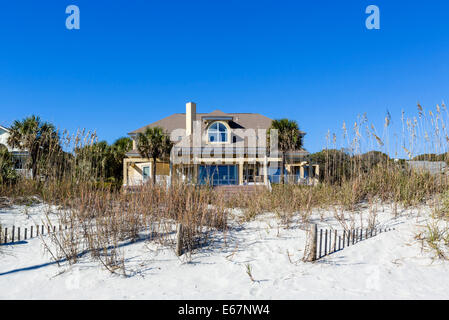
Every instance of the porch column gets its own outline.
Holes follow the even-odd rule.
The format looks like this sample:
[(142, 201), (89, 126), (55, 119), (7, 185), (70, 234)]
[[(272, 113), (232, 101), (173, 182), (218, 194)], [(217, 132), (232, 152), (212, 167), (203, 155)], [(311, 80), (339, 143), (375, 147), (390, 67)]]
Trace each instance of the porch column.
[(239, 169), (239, 185), (243, 185), (243, 170), (244, 162), (242, 161), (240, 161), (238, 165)]
[(199, 184), (198, 174), (199, 164), (196, 162), (194, 162), (193, 167), (193, 175), (192, 179), (194, 183), (195, 184)]
[(169, 160), (169, 174), (170, 186), (172, 186), (173, 182), (173, 164), (170, 158)]
[(302, 178), (303, 180), (304, 176), (304, 166), (302, 165), (300, 165), (300, 178)]
[(128, 163), (127, 159), (124, 159), (123, 162), (123, 180), (122, 184), (127, 186), (128, 184)]
[(265, 155), (263, 163), (263, 172), (264, 184), (267, 185), (268, 185), (268, 181), (267, 166), (267, 156)]

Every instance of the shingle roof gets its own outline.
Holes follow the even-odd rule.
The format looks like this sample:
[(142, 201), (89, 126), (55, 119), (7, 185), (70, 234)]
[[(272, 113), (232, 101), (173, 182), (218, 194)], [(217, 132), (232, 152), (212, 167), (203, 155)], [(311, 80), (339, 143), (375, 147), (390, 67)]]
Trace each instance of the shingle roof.
[[(209, 113), (196, 113), (196, 120), (202, 120), (202, 117), (213, 116), (230, 116), (234, 119), (228, 124), (233, 128), (268, 129), (271, 125), (272, 119), (257, 113), (224, 113), (219, 110)], [(147, 128), (159, 126), (166, 130), (169, 133), (176, 129), (185, 129), (186, 119), (185, 113), (177, 113), (152, 123), (136, 130), (129, 132), (130, 135), (136, 134), (140, 132), (144, 132)], [(204, 125), (204, 121), (202, 121), (202, 125)]]
[[(216, 110), (210, 113), (196, 113), (196, 120), (203, 120), (203, 117), (222, 116), (232, 117), (232, 121), (228, 122), (231, 128), (251, 129), (269, 129), (273, 120), (258, 113), (225, 113), (219, 110)], [(176, 113), (172, 115), (135, 130), (128, 133), (130, 136), (144, 131), (150, 127), (161, 127), (169, 133), (176, 129), (185, 129), (186, 119), (186, 113)], [(205, 121), (202, 121), (202, 130), (205, 126)]]

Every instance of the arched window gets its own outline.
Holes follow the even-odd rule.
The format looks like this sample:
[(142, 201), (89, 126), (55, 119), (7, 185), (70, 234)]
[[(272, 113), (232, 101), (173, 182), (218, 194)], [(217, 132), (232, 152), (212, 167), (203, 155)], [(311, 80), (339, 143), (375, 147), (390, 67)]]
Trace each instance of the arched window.
[(219, 122), (215, 122), (209, 127), (208, 132), (208, 141), (211, 142), (228, 142), (228, 132), (227, 128), (224, 124)]

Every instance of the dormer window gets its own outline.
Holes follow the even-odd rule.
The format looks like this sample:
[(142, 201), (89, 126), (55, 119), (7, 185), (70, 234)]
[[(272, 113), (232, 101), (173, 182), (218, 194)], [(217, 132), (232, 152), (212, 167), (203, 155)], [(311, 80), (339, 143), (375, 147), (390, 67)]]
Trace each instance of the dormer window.
[(219, 122), (215, 122), (209, 127), (208, 132), (208, 141), (212, 143), (224, 143), (228, 142), (228, 130), (227, 128), (223, 123)]

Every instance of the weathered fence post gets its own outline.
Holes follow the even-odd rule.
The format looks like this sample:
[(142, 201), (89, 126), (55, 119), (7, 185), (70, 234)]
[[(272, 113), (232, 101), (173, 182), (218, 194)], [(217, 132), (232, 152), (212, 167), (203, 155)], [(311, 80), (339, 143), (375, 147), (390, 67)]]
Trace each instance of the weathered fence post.
[(20, 227), (18, 227), (18, 239), (19, 243), (21, 239), (20, 236), (21, 236)]
[(9, 229), (5, 228), (4, 243), (7, 243), (7, 232), (8, 230)]
[(177, 256), (181, 256), (182, 255), (183, 247), (183, 228), (181, 223), (180, 222), (177, 226), (177, 238), (176, 249), (176, 254)]
[(14, 243), (15, 231), (15, 226), (13, 226), (12, 233), (12, 243)]
[(332, 251), (336, 252), (337, 250), (337, 230), (335, 230), (334, 233), (334, 250)]
[(317, 240), (318, 235), (317, 228), (317, 224), (311, 224), (307, 233), (306, 245), (305, 247), (303, 259), (304, 262), (311, 262), (317, 260)]
[(325, 236), (324, 247), (324, 256), (328, 255), (327, 254), (327, 241), (328, 235), (328, 231), (326, 228), (325, 232)]
[(322, 250), (322, 231), (324, 230), (320, 229), (320, 233), (319, 246), (319, 253), (318, 258), (321, 258), (322, 254), (321, 256)]

